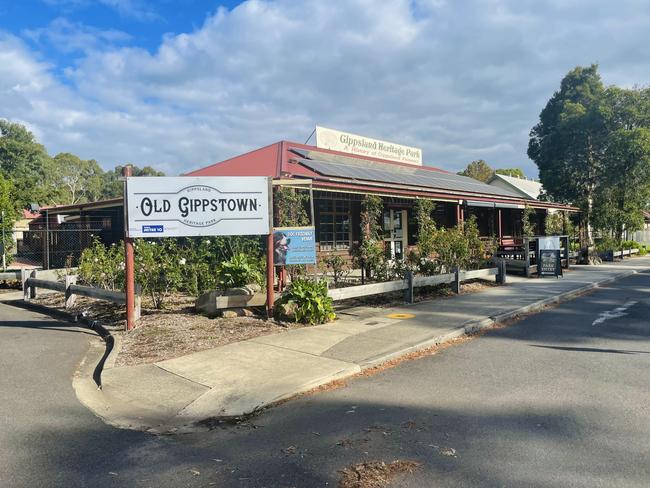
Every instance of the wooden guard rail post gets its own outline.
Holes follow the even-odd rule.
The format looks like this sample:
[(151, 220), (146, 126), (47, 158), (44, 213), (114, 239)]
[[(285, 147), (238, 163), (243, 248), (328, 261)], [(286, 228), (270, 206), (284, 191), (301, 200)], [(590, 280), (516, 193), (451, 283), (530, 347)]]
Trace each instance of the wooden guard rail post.
[[(67, 309), (72, 308), (76, 300), (76, 296), (82, 296), (126, 305), (127, 301), (125, 293), (121, 292), (86, 286), (76, 284), (77, 277), (74, 275), (66, 275), (63, 282), (37, 279), (37, 272), (34, 270), (30, 272), (23, 272), (23, 293), (25, 302), (37, 297), (37, 288), (43, 288), (59, 292), (65, 294), (65, 306)], [(141, 315), (141, 288), (139, 284), (135, 285), (134, 320), (138, 320)]]

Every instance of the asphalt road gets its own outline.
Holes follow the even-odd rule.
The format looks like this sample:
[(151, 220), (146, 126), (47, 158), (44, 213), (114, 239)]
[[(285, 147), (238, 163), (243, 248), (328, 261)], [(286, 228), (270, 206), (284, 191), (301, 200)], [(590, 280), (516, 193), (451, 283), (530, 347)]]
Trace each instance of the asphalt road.
[(255, 487), (307, 487), (336, 486), (340, 469), (362, 461), (408, 459), (423, 463), (417, 472), (397, 478), (392, 486), (426, 487), (650, 487), (650, 274), (646, 273), (619, 281), (607, 288), (426, 357), (405, 363), (370, 377), (356, 378), (343, 388), (295, 399), (236, 426), (219, 426), (207, 433), (162, 438), (108, 427), (77, 402), (70, 379), (87, 346), (89, 333), (39, 315), (0, 304), (0, 487), (175, 487), (188, 486)]

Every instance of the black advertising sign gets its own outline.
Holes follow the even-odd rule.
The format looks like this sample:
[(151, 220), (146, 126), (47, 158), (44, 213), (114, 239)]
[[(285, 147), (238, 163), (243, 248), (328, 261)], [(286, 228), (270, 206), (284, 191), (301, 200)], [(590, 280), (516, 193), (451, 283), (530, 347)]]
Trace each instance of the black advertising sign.
[(560, 250), (539, 249), (538, 272), (539, 276), (554, 276), (559, 277), (562, 273), (561, 269)]

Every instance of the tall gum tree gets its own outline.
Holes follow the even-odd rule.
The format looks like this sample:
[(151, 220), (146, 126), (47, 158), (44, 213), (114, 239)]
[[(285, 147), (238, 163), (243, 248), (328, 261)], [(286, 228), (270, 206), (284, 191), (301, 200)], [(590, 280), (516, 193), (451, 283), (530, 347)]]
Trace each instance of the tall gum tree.
[(548, 195), (555, 201), (575, 204), (581, 208), (583, 225), (582, 240), (588, 246), (593, 245), (592, 230), (592, 220), (594, 196), (602, 166), (606, 147), (608, 130), (602, 104), (605, 90), (596, 65), (592, 65), (586, 68), (577, 67), (569, 72), (563, 79), (559, 90), (555, 92), (540, 114), (539, 123), (531, 129), (528, 151), (528, 155), (539, 167), (540, 179)]

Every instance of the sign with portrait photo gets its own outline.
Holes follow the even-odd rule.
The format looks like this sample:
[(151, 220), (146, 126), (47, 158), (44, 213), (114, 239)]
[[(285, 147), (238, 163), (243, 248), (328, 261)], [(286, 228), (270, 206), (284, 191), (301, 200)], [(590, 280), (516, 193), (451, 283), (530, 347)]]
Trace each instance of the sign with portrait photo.
[(315, 235), (315, 227), (296, 227), (294, 228), (275, 228), (273, 234), (274, 256), (274, 266), (309, 264), (316, 264)]

